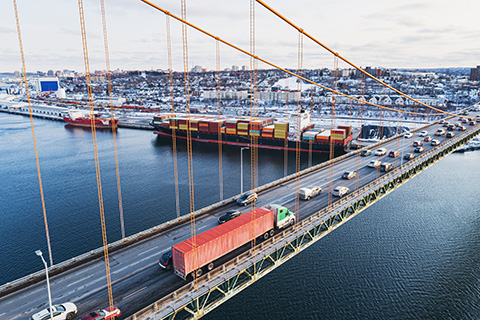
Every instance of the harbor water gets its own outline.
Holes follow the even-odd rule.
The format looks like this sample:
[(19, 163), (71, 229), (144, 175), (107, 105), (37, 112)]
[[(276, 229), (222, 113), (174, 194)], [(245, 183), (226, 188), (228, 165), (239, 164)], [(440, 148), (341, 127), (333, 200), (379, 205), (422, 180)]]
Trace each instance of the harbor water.
[[(478, 195), (480, 176), (480, 152), (469, 152), (448, 156), (359, 215), (207, 315), (204, 319), (480, 319), (480, 199)], [(40, 119), (34, 119), (49, 229), (54, 262), (57, 263), (101, 246), (102, 240), (91, 134), (89, 130), (68, 126), (63, 123)], [(0, 254), (0, 285), (39, 270), (43, 267), (34, 251), (39, 249), (48, 253), (30, 123), (27, 117), (0, 113), (0, 233), (3, 239)], [(176, 217), (172, 147), (157, 138), (151, 131), (119, 129), (117, 138), (126, 235), (130, 235)], [(112, 133), (98, 130), (97, 135), (108, 238), (111, 243), (121, 238)], [(215, 144), (194, 144), (195, 209), (220, 200), (218, 150)], [(223, 151), (224, 198), (240, 193), (240, 148), (224, 146)], [(284, 176), (284, 155), (282, 151), (261, 151), (259, 155), (258, 183), (263, 184)], [(189, 209), (187, 159), (184, 143), (179, 143), (178, 154), (181, 211), (184, 215)], [(244, 189), (250, 186), (250, 153), (244, 151)], [(328, 159), (327, 153), (313, 156), (313, 165)], [(294, 155), (289, 154), (288, 173), (295, 171)], [(302, 169), (308, 166), (308, 155), (303, 155)]]

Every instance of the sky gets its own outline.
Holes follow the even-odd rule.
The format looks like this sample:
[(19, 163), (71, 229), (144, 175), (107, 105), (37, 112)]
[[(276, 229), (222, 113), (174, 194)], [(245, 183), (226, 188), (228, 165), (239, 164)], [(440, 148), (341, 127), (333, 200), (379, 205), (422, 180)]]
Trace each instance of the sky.
[[(263, 1), (315, 38), (358, 66), (394, 68), (422, 68), (473, 67), (480, 64), (480, 25), (478, 21), (480, 1), (468, 0), (407, 0), (403, 1), (383, 0), (274, 0)], [(53, 0), (17, 0), (27, 72), (69, 69), (84, 72), (82, 42), (77, 1)], [(105, 0), (105, 6), (111, 69), (135, 70), (168, 69), (166, 15), (138, 0)], [(199, 0), (186, 2), (188, 21), (225, 40), (248, 51), (250, 44), (250, 0)], [(298, 52), (299, 33), (256, 2), (255, 7), (255, 51), (258, 56), (282, 67), (297, 69), (299, 65)], [(13, 1), (0, 1), (0, 72), (11, 72), (21, 69), (21, 59), (13, 5)], [(106, 70), (102, 25), (100, 0), (83, 0), (86, 24), (90, 70)], [(216, 41), (189, 28), (187, 32), (188, 66), (200, 65), (210, 70), (216, 70)], [(304, 36), (302, 62), (302, 68), (335, 68), (334, 56)], [(183, 71), (182, 31), (180, 23), (170, 18), (174, 70)], [(221, 44), (220, 49), (220, 69), (251, 64), (249, 57)], [(152, 0), (153, 3), (177, 16), (181, 16), (180, 0)], [(345, 63), (339, 62), (339, 69), (348, 67)], [(269, 67), (260, 63), (259, 68)]]

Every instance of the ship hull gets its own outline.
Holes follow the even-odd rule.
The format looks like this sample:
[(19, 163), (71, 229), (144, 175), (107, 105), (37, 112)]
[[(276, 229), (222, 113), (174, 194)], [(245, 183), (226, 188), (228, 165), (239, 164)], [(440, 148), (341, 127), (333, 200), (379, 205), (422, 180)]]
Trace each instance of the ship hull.
[[(285, 140), (279, 139), (273, 139), (261, 137), (257, 137), (257, 144), (258, 148), (278, 150), (283, 150), (296, 151), (297, 141), (288, 140), (285, 145)], [(244, 136), (225, 134), (221, 134), (221, 143), (227, 145), (239, 146), (240, 147), (249, 146), (251, 142), (250, 136)], [(299, 146), (301, 152), (326, 152), (330, 151), (330, 143), (319, 143), (302, 141)], [(203, 143), (211, 143), (218, 144), (218, 134), (213, 133), (199, 132), (192, 131), (191, 134), (192, 141)], [(344, 145), (338, 144), (333, 144), (334, 150), (336, 155), (348, 152), (350, 148), (351, 140)], [(168, 137), (172, 137), (172, 129), (167, 128), (160, 126), (154, 126), (158, 131), (153, 132), (159, 136)], [(175, 130), (176, 137), (180, 139), (187, 139), (187, 131)]]
[[(90, 128), (91, 126), (91, 121), (90, 119), (80, 118), (74, 119), (67, 117), (65, 117), (62, 119), (70, 125)], [(96, 119), (94, 120), (95, 124), (95, 128), (100, 129), (111, 129), (113, 124), (111, 120), (104, 120)], [(115, 120), (115, 123), (118, 123), (118, 120)]]

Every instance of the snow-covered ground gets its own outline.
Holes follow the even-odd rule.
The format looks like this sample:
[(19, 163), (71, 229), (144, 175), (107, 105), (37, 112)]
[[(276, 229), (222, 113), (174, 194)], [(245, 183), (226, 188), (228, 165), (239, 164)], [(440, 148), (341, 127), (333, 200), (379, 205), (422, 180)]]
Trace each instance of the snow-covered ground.
[(455, 151), (457, 152), (464, 152), (469, 151), (480, 150), (480, 138), (478, 137), (477, 137), (473, 139), (468, 143), (462, 146)]

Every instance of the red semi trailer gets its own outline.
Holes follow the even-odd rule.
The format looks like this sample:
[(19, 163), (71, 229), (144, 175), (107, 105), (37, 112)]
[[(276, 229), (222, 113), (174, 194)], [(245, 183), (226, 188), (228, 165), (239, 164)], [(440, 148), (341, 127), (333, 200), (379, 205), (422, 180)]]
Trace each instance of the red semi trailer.
[(274, 234), (274, 230), (289, 226), (295, 224), (295, 215), (286, 208), (281, 206), (272, 204), (265, 207), (259, 207), (234, 219), (213, 228), (173, 246), (172, 253), (173, 266), (175, 274), (184, 279), (190, 274), (197, 277), (201, 275), (204, 267), (209, 271), (213, 269), (215, 260), (236, 249), (254, 239), (263, 235), (265, 239)]

